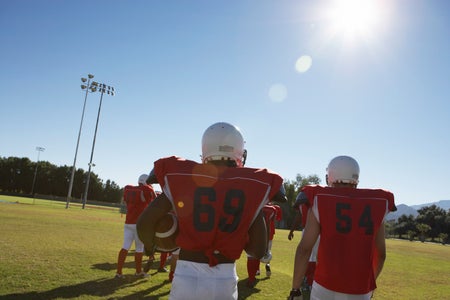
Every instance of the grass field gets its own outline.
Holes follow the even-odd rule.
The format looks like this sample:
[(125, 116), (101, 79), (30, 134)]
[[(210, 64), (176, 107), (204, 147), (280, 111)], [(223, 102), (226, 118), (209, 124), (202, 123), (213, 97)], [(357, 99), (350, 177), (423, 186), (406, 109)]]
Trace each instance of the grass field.
[[(139, 279), (134, 277), (134, 264), (133, 253), (131, 250), (123, 271), (126, 276), (123, 280), (114, 279), (117, 255), (122, 245), (124, 219), (117, 209), (104, 208), (87, 205), (84, 210), (75, 204), (65, 210), (65, 203), (0, 195), (0, 299), (167, 299), (171, 284), (166, 273), (156, 273), (157, 260), (151, 273), (151, 278)], [(383, 272), (380, 277), (374, 299), (450, 299), (450, 247), (445, 245), (395, 240), (387, 240), (388, 257)], [(237, 263), (239, 279), (239, 299), (285, 299), (290, 289), (295, 248), (301, 236), (301, 232), (296, 232), (293, 241), (287, 241), (288, 230), (277, 230), (273, 244), (272, 275), (270, 279), (265, 277), (263, 265), (261, 269), (262, 273), (255, 288), (251, 290), (245, 286), (246, 276), (246, 258), (244, 254)]]

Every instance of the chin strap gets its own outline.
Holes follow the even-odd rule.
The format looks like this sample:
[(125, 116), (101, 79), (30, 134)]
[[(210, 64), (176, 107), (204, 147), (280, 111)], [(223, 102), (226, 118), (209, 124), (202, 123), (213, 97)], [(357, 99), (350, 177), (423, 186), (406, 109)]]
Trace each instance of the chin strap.
[(245, 166), (245, 164), (247, 157), (247, 151), (245, 148), (242, 156), (242, 166)]

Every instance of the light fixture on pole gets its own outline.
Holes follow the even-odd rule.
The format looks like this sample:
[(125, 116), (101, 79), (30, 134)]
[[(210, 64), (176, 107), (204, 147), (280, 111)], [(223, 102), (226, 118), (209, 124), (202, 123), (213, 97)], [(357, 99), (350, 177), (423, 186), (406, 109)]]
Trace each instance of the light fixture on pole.
[(94, 135), (93, 141), (90, 158), (89, 167), (87, 175), (86, 183), (82, 202), (82, 208), (84, 209), (87, 201), (87, 197), (90, 179), (91, 167), (96, 165), (92, 163), (95, 145), (98, 126), (102, 102), (103, 94), (106, 93), (109, 95), (114, 96), (115, 92), (114, 87), (103, 84), (99, 84), (98, 87), (98, 91), (102, 93), (101, 94), (98, 111), (95, 130)]
[(88, 78), (81, 78), (81, 80), (83, 84), (81, 85), (81, 89), (86, 91), (84, 101), (79, 130), (76, 147), (71, 175), (66, 203), (66, 210), (69, 206), (70, 200), (72, 195), (72, 191), (74, 178), (76, 167), (76, 162), (79, 144), (82, 128), (85, 110), (88, 92), (95, 92), (97, 88), (98, 84), (97, 82), (92, 82), (91, 84), (91, 79), (95, 76), (91, 74), (88, 74)]
[(36, 151), (38, 151), (37, 163), (36, 164), (34, 175), (32, 186), (31, 193), (34, 199), (34, 191), (35, 185), (37, 174), (38, 166), (39, 162), (40, 152), (42, 152), (46, 149), (42, 147), (36, 147)]

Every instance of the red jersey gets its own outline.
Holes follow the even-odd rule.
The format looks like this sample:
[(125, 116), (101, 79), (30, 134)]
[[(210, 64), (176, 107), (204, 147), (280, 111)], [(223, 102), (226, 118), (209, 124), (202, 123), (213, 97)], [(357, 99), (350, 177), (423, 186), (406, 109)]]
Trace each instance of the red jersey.
[(304, 228), (306, 224), (307, 217), (308, 211), (311, 205), (307, 198), (306, 194), (305, 193), (301, 191), (297, 196), (293, 208), (298, 211), (301, 215), (301, 227)]
[(263, 211), (266, 223), (267, 224), (269, 224), (270, 231), (269, 232), (269, 240), (273, 240), (273, 239), (275, 232), (275, 221), (280, 221), (282, 218), (282, 211), (279, 205), (268, 204), (263, 207)]
[(143, 211), (148, 205), (152, 200), (156, 198), (156, 195), (152, 187), (148, 185), (138, 185), (140, 186), (127, 185), (124, 189), (124, 201), (127, 206), (127, 210), (125, 224), (136, 224), (138, 218)]
[(179, 223), (179, 232), (176, 241), (181, 248), (191, 251), (203, 251), (209, 258), (209, 265), (216, 265), (214, 253), (219, 253), (228, 258), (234, 260), (238, 259), (248, 241), (248, 231), (254, 220), (263, 207), (279, 190), (283, 180), (278, 174), (272, 173), (265, 169), (257, 169), (242, 167), (229, 167), (210, 164), (200, 164), (196, 162), (173, 156), (158, 160), (154, 164), (154, 172), (164, 192), (172, 204)]
[(321, 226), (317, 263), (314, 280), (326, 288), (338, 292), (349, 294), (364, 294), (376, 288), (374, 273), (372, 264), (375, 248), (375, 237), (387, 213), (396, 210), (393, 194), (387, 190), (376, 189), (337, 188), (317, 186), (307, 186), (302, 189), (312, 205), (313, 211)]

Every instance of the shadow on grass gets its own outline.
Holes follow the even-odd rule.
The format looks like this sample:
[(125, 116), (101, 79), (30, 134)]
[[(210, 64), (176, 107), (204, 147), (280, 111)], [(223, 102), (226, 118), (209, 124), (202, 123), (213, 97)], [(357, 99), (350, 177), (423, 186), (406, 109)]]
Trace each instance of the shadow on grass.
[[(144, 279), (134, 276), (134, 273), (126, 274), (127, 268), (134, 271), (135, 265), (134, 259), (127, 259), (128, 260), (124, 265), (124, 278), (117, 279), (113, 277), (117, 268), (117, 263), (103, 263), (95, 264), (90, 268), (108, 272), (112, 272), (110, 277), (86, 282), (68, 286), (63, 286), (48, 291), (36, 292), (17, 293), (5, 295), (0, 295), (0, 299), (9, 299), (13, 300), (18, 299), (22, 300), (41, 299), (71, 299), (83, 296), (93, 296), (108, 299), (160, 299), (160, 297), (168, 296), (169, 292), (165, 291), (157, 294), (158, 290), (164, 286), (171, 283), (167, 280), (155, 285), (150, 278)], [(129, 294), (129, 295), (120, 297), (114, 296), (115, 292), (122, 289), (145, 284), (150, 285), (148, 289), (141, 288), (140, 291)], [(152, 276), (158, 273), (159, 260), (154, 260), (150, 262), (150, 271), (147, 273)], [(148, 263), (145, 260), (143, 266)]]
[[(128, 274), (124, 273), (124, 278), (118, 279), (110, 277), (67, 286), (62, 286), (51, 290), (38, 292), (35, 291), (22, 293), (16, 293), (5, 295), (0, 295), (0, 300), (6, 299), (17, 300), (26, 300), (43, 299), (47, 300), (58, 299), (71, 299), (86, 296), (98, 297), (110, 300), (119, 299), (131, 300), (138, 299), (159, 299), (168, 297), (170, 290), (158, 291), (163, 287), (172, 283), (167, 279), (157, 284), (150, 279), (145, 279), (136, 277), (132, 274)], [(246, 287), (247, 278), (239, 280), (238, 285), (238, 300), (246, 299), (262, 291), (258, 287), (258, 282), (270, 279), (266, 278), (257, 279), (256, 286), (252, 288)], [(114, 263), (100, 263), (92, 265), (92, 268), (108, 272), (114, 271), (113, 277), (118, 264)], [(138, 291), (119, 297), (113, 295), (119, 290), (137, 286), (142, 285)], [(151, 270), (147, 273), (152, 276), (158, 273), (159, 260), (153, 260), (151, 263)], [(130, 268), (134, 270), (134, 261), (125, 262), (124, 268)]]
[(250, 288), (246, 286), (247, 280), (247, 278), (239, 280), (238, 285), (238, 298), (239, 300), (248, 298), (255, 294), (257, 294), (261, 292), (261, 289), (258, 288), (258, 282), (267, 280), (270, 278), (266, 277), (265, 278), (259, 279), (257, 279), (256, 284), (253, 288)]
[[(110, 263), (106, 262), (106, 263), (93, 264), (91, 268), (103, 271), (109, 272), (114, 271), (114, 273), (110, 276), (114, 276), (115, 272), (117, 269), (117, 263)], [(158, 269), (160, 265), (160, 261), (158, 260), (152, 260), (154, 261), (150, 261), (149, 271), (147, 272), (149, 275), (153, 275), (157, 273), (158, 273)], [(126, 261), (123, 267), (124, 273), (125, 275), (128, 270), (127, 269), (135, 270), (135, 264), (134, 259), (132, 260)], [(143, 269), (148, 263), (148, 261), (144, 261), (142, 265)]]
[(143, 284), (148, 285), (152, 283), (149, 280), (135, 277), (133, 274), (132, 276), (126, 276), (121, 279), (111, 278), (95, 280), (73, 285), (59, 287), (48, 291), (36, 292), (18, 293), (0, 296), (0, 299), (23, 299), (27, 300), (36, 299), (70, 299), (85, 296), (90, 296), (101, 297), (107, 299), (159, 299), (163, 296), (167, 296), (169, 292), (165, 292), (158, 294), (152, 294), (167, 284), (171, 283), (167, 280), (159, 284), (150, 286), (148, 289), (143, 289), (138, 292), (122, 297), (115, 297), (114, 294), (117, 290)]
[[(166, 291), (157, 293), (159, 289), (166, 285), (171, 283), (167, 280), (155, 285), (145, 279), (137, 278), (133, 276), (126, 276), (122, 279), (111, 278), (95, 280), (73, 285), (60, 287), (48, 291), (36, 292), (19, 293), (4, 295), (0, 296), (0, 299), (17, 300), (28, 300), (43, 299), (47, 300), (56, 299), (71, 299), (86, 296), (93, 296), (111, 300), (116, 299), (134, 300), (135, 299), (160, 299), (163, 297), (167, 298), (170, 291)], [(238, 299), (246, 299), (262, 291), (258, 288), (258, 284), (253, 288), (246, 287), (246, 279), (243, 279), (238, 282)], [(142, 284), (151, 285), (147, 288), (130, 294), (126, 296), (117, 297), (113, 294), (120, 289), (140, 285)], [(265, 278), (257, 281), (267, 280), (269, 278)]]

